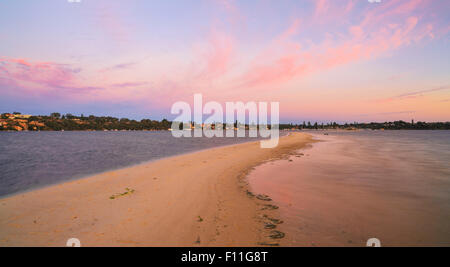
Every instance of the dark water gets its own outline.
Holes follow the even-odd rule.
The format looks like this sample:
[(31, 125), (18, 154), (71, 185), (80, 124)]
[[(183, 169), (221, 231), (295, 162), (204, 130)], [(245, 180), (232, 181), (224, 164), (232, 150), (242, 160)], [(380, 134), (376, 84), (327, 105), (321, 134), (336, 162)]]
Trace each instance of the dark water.
[(253, 138), (173, 138), (171, 132), (162, 132), (18, 132), (0, 132), (0, 197), (69, 180), (114, 169), (121, 168), (161, 158), (219, 146), (258, 140)]
[(304, 156), (294, 157), (289, 161), (280, 161), (268, 163), (257, 167), (249, 176), (250, 185), (255, 192), (269, 195), (280, 208), (279, 211), (285, 223), (279, 228), (287, 233), (286, 238), (288, 245), (303, 246), (365, 246), (367, 240), (374, 237), (380, 239), (383, 246), (450, 246), (450, 131), (371, 131), (349, 132), (329, 132), (328, 136), (321, 131), (310, 131), (316, 138), (324, 141), (302, 150)]

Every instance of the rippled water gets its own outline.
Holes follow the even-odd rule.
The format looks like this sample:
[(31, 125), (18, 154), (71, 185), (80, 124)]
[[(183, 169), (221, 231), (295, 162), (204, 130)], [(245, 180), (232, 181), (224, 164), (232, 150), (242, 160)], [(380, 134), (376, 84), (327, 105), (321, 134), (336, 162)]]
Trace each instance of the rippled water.
[(258, 140), (254, 138), (173, 138), (170, 132), (162, 132), (17, 132), (0, 132), (0, 196), (20, 192), (93, 174), (137, 164), (161, 158), (224, 145)]
[(283, 244), (297, 246), (364, 246), (368, 239), (374, 237), (381, 240), (382, 245), (400, 246), (450, 246), (450, 131), (371, 131), (349, 132), (330, 132), (326, 135), (320, 131), (311, 133), (323, 141), (301, 151), (305, 156), (291, 158), (292, 161), (279, 161), (265, 164), (257, 168), (249, 176), (250, 185), (255, 192), (269, 195), (280, 208), (279, 212), (286, 223), (279, 227), (288, 234)]

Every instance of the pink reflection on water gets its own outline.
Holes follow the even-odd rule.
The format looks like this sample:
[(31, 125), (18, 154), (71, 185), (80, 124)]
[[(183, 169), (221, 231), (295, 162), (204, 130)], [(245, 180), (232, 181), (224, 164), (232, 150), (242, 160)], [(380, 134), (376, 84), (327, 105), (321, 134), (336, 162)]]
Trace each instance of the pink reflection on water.
[(256, 193), (269, 195), (279, 207), (280, 216), (286, 222), (279, 228), (288, 234), (281, 244), (296, 246), (364, 246), (369, 238), (375, 237), (381, 240), (382, 245), (401, 246), (450, 246), (450, 195), (449, 168), (439, 161), (426, 156), (424, 144), (411, 142), (402, 144), (403, 139), (387, 138), (373, 138), (369, 136), (325, 136), (321, 134), (317, 138), (326, 141), (314, 144), (312, 148), (304, 149), (301, 157), (291, 157), (291, 161), (285, 160), (267, 163), (256, 168), (248, 177), (251, 188)]

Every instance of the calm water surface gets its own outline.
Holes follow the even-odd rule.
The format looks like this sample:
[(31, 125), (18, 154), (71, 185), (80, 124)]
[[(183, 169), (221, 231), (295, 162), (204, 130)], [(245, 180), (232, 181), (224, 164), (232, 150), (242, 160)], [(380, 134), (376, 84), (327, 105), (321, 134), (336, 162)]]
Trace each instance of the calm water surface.
[(229, 145), (237, 143), (258, 140), (253, 138), (173, 138), (170, 132), (164, 131), (162, 132), (0, 132), (0, 196), (5, 196), (11, 194), (41, 187), (114, 169), (121, 168), (145, 162), (171, 156), (219, 146)]
[(303, 149), (304, 156), (291, 158), (292, 161), (278, 161), (262, 165), (250, 174), (249, 181), (253, 191), (269, 195), (280, 208), (279, 212), (285, 222), (280, 228), (287, 233), (284, 245), (307, 246), (364, 246), (368, 239), (374, 237), (380, 239), (383, 245), (399, 246), (450, 246), (450, 131), (371, 131), (349, 132), (330, 132), (326, 135), (319, 131), (311, 133), (324, 142), (315, 143), (311, 148)]

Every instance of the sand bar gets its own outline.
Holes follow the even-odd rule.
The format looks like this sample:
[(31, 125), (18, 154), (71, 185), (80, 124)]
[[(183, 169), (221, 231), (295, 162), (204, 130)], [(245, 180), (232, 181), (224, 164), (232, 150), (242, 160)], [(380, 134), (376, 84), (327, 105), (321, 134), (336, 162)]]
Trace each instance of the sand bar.
[(288, 136), (281, 138), (279, 146), (274, 149), (261, 149), (259, 142), (255, 142), (217, 148), (169, 158), (129, 168), (108, 172), (90, 177), (61, 184), (6, 198), (0, 200), (0, 246), (64, 246), (69, 238), (78, 238), (83, 246), (237, 246), (274, 245), (279, 241), (269, 237), (273, 229), (264, 229), (265, 216), (276, 217), (276, 210), (262, 210), (269, 202), (260, 200), (247, 193), (247, 183), (244, 178), (250, 169), (266, 161), (285, 157), (314, 141), (310, 135), (299, 133), (293, 133)]

